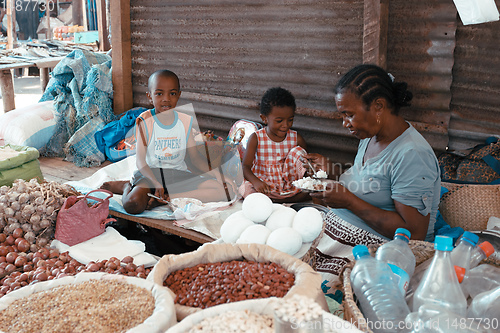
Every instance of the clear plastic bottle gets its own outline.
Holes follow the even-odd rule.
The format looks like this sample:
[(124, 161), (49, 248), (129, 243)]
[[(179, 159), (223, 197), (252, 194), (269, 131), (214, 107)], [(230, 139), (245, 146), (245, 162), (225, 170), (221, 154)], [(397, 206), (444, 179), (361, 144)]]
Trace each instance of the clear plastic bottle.
[(492, 265), (486, 264), (482, 264), (474, 268), (469, 271), (463, 283), (464, 290), (467, 294), (467, 296), (474, 298), (479, 294), (486, 291), (493, 289), (500, 286), (500, 268)]
[(476, 245), (479, 240), (479, 236), (469, 231), (465, 231), (462, 235), (458, 241), (458, 243), (451, 253), (451, 261), (454, 266), (458, 266), (464, 268), (466, 272), (470, 269), (471, 254), (473, 249)]
[(408, 244), (412, 234), (406, 229), (402, 228), (398, 228), (395, 233), (393, 240), (384, 244), (377, 249), (376, 254), (376, 259), (383, 261), (388, 263), (395, 276), (403, 295), (405, 295), (409, 284), (410, 279), (414, 272), (416, 263), (416, 260), (414, 255)]
[(434, 305), (434, 307), (453, 312), (461, 316), (466, 316), (467, 302), (459, 284), (458, 279), (451, 261), (450, 255), (453, 248), (453, 239), (446, 236), (436, 236), (434, 247), (436, 251), (429, 267), (425, 273), (419, 285), (414, 294), (413, 301), (413, 311), (418, 311), (419, 307), (424, 304)]
[(491, 333), (496, 332), (497, 325), (491, 321), (487, 323), (479, 318), (466, 318), (452, 312), (445, 310), (436, 308), (431, 305), (425, 304), (420, 307), (418, 312), (411, 312), (406, 318), (406, 325), (411, 329), (411, 333), (485, 333)]
[(371, 257), (367, 247), (363, 245), (358, 245), (353, 248), (353, 254), (356, 262), (351, 273), (351, 281), (353, 290), (359, 301), (362, 312), (368, 321), (375, 324), (371, 329), (375, 332), (403, 332), (399, 328), (400, 326), (404, 327), (404, 322), (405, 318), (409, 313), (409, 309), (400, 291), (394, 276), (388, 264)]
[(498, 321), (500, 317), (500, 285), (494, 289), (486, 291), (479, 294), (473, 299), (471, 304), (468, 310), (468, 317), (473, 318), (479, 318), (491, 320), (491, 321), (496, 320)]
[(495, 250), (493, 246), (490, 242), (486, 241), (484, 241), (475, 247), (472, 252), (471, 255), (470, 267), (471, 269), (477, 266), (483, 260), (487, 258), (492, 254), (496, 251)]
[[(415, 291), (420, 283), (425, 272), (429, 266), (432, 261), (432, 257), (417, 266), (415, 269), (414, 273), (410, 280), (409, 286), (406, 293), (406, 301), (411, 307), (413, 303), (413, 296)], [(483, 260), (488, 257), (495, 252), (495, 250), (491, 243), (487, 241), (485, 241), (475, 246), (471, 254), (470, 265), (470, 269), (475, 267)], [(462, 270), (455, 268), (460, 283), (462, 284), (465, 278), (465, 272), (461, 271)], [(467, 299), (467, 294), (463, 287), (462, 290)]]

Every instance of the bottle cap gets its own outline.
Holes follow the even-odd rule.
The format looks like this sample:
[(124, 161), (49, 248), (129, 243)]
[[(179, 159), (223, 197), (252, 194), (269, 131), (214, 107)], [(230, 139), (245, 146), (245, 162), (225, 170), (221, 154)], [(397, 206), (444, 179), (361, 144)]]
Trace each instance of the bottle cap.
[(435, 237), (434, 249), (436, 250), (443, 251), (452, 251), (453, 249), (453, 240), (451, 237), (439, 235)]
[(495, 250), (493, 246), (490, 242), (486, 241), (485, 241), (478, 245), (478, 247), (479, 247), (483, 250), (486, 256), (487, 257), (488, 257), (495, 252)]
[(357, 260), (360, 258), (370, 254), (367, 246), (363, 245), (356, 245), (352, 250), (354, 258)]
[(398, 237), (406, 239), (408, 241), (410, 240), (411, 236), (411, 232), (408, 230), (404, 228), (397, 228), (394, 238)]
[(464, 278), (465, 274), (466, 271), (465, 268), (458, 266), (455, 265), (454, 267), (459, 283), (463, 283), (462, 282)]
[(466, 241), (474, 246), (476, 245), (479, 240), (479, 236), (471, 232), (467, 231), (465, 231), (462, 235), (460, 239)]

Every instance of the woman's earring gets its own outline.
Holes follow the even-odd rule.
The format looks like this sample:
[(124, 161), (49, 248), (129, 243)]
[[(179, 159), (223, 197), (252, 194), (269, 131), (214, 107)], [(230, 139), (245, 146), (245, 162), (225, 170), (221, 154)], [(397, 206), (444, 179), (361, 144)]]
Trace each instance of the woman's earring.
[(377, 114), (376, 121), (379, 126), (381, 122), (380, 119), (380, 114)]

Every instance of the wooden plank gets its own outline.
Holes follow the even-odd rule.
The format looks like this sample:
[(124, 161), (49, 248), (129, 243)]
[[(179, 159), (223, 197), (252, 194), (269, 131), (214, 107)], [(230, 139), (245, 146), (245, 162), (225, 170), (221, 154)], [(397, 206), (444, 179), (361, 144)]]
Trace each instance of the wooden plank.
[(110, 2), (111, 20), (112, 42), (113, 49), (112, 54), (113, 64), (112, 79), (114, 91), (114, 114), (120, 114), (133, 107), (132, 74), (131, 47), (130, 14), (130, 0), (119, 0)]
[(55, 181), (63, 183), (69, 181), (74, 181), (81, 180), (88, 177), (92, 175), (101, 168), (112, 163), (110, 161), (106, 161), (101, 164), (101, 166), (93, 167), (85, 168), (87, 167), (77, 167), (74, 163), (66, 161), (61, 157), (56, 157), (52, 158), (46, 157), (39, 157), (40, 166), (41, 170), (44, 177), (47, 181)]
[(75, 25), (82, 26), (83, 19), (82, 18), (83, 15), (82, 10), (82, 1), (76, 0), (77, 1), (72, 1), (72, 12), (73, 24)]
[(0, 89), (2, 97), (4, 112), (10, 111), (15, 109), (15, 98), (12, 74), (10, 69), (4, 69), (0, 71)]
[(173, 220), (164, 220), (147, 218), (124, 214), (122, 213), (110, 210), (110, 215), (130, 221), (138, 223), (176, 235), (184, 238), (192, 240), (196, 242), (201, 243), (214, 242), (212, 241), (216, 240), (208, 236), (199, 232), (192, 230), (183, 228), (175, 225)]
[(7, 2), (7, 10), (6, 14), (7, 18), (7, 49), (12, 49), (14, 48), (14, 44), (16, 40), (15, 35), (16, 37), (15, 10), (15, 4), (14, 0), (6, 0)]
[(29, 62), (19, 62), (15, 63), (9, 64), (4, 64), (0, 65), (0, 71), (7, 70), (15, 69), (19, 68), (23, 68), (35, 66), (35, 63)]
[(108, 29), (106, 19), (106, 0), (96, 0), (97, 14), (99, 41), (99, 51), (108, 51), (110, 48), (110, 44), (108, 36)]
[(387, 65), (387, 47), (389, 12), (389, 0), (364, 0), (364, 20), (363, 43), (363, 63), (372, 63), (386, 69)]

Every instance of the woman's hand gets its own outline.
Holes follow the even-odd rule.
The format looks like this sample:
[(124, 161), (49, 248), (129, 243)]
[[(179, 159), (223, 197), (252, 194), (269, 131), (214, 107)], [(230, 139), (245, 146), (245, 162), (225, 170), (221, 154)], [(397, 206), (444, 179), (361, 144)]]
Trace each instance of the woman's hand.
[[(303, 156), (303, 158), (307, 159), (312, 165), (316, 171), (322, 170), (328, 173), (329, 171), (329, 161), (326, 157), (316, 153), (311, 153)], [(309, 175), (314, 175), (314, 171), (310, 169), (309, 165), (305, 162), (304, 167), (306, 168)]]
[(351, 199), (356, 196), (353, 194), (345, 187), (341, 183), (334, 181), (327, 181), (328, 183), (325, 191), (310, 193), (311, 197), (321, 200), (324, 204), (332, 208), (348, 208), (351, 202)]

